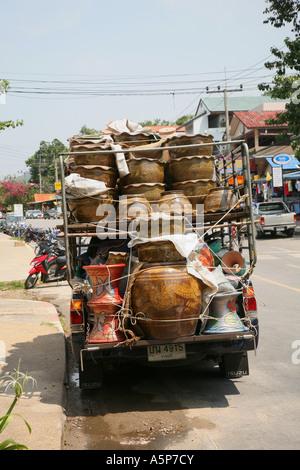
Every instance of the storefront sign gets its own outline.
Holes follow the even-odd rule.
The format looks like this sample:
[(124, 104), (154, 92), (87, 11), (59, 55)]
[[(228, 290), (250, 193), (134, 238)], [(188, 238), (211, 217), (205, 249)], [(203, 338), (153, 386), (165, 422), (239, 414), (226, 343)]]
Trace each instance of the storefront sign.
[(278, 167), (273, 167), (272, 170), (272, 175), (273, 187), (282, 187), (283, 185), (282, 167), (282, 166)]
[(278, 154), (272, 158), (273, 163), (277, 164), (278, 165), (284, 165), (291, 162), (292, 158), (291, 155), (287, 154)]

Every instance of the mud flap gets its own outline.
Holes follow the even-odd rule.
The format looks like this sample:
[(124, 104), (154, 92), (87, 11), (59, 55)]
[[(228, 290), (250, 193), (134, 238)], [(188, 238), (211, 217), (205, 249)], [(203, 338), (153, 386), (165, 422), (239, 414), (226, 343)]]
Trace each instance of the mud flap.
[(95, 389), (103, 387), (103, 366), (101, 361), (96, 362), (92, 360), (83, 360), (79, 366), (79, 385), (81, 389)]
[(242, 353), (238, 353), (226, 354), (222, 356), (222, 361), (219, 365), (221, 373), (224, 377), (229, 378), (238, 378), (249, 374), (249, 368), (247, 351)]

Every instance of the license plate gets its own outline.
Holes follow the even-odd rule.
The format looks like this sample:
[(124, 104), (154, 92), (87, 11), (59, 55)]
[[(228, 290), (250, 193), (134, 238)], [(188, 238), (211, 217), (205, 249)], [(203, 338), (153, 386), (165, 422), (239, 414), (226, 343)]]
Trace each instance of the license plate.
[(185, 359), (186, 355), (185, 344), (178, 343), (178, 344), (153, 345), (147, 347), (148, 357), (148, 361), (152, 362), (157, 361), (163, 361), (179, 359)]

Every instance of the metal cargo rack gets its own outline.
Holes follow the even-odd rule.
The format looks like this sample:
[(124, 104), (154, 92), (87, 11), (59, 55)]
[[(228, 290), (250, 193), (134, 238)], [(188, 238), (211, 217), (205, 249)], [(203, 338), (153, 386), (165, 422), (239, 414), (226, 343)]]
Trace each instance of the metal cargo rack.
[[(216, 147), (225, 146), (232, 148), (214, 155), (217, 184), (221, 186), (230, 186), (237, 197), (239, 204), (227, 212), (204, 214), (204, 222), (201, 226), (197, 226), (197, 216), (192, 217), (192, 226), (186, 229), (195, 231), (200, 235), (209, 231), (214, 235), (221, 237), (222, 242), (226, 239), (231, 249), (236, 244), (240, 252), (247, 250), (249, 257), (247, 270), (243, 278), (247, 282), (256, 264), (255, 225), (252, 208), (251, 176), (250, 172), (248, 147), (242, 140), (164, 147), (163, 150), (171, 150), (183, 148), (198, 148), (209, 145)], [(64, 178), (65, 171), (64, 164), (64, 156), (76, 155), (81, 152), (68, 152), (60, 154), (60, 164), (62, 180), (63, 225), (59, 227), (62, 231), (60, 236), (65, 238), (65, 243), (67, 266), (67, 277), (69, 284), (73, 289), (72, 280), (75, 268), (73, 261), (80, 252), (82, 247), (88, 247), (82, 242), (83, 237), (98, 237), (96, 229), (98, 222), (92, 223), (71, 223), (68, 219), (68, 211)], [(238, 351), (255, 349), (255, 333), (252, 329), (246, 332), (208, 335), (195, 335), (191, 337), (181, 337), (175, 340), (140, 340), (129, 348), (133, 357), (139, 357), (140, 352), (144, 358), (147, 346), (158, 344), (183, 343), (187, 344), (187, 350), (196, 351), (203, 346), (211, 344), (210, 348), (213, 350), (213, 344), (219, 342), (224, 345), (229, 342), (236, 345)], [(99, 357), (104, 358), (122, 357), (126, 356), (126, 343), (115, 345), (111, 343), (93, 344), (86, 344), (81, 353), (81, 360), (87, 353)], [(139, 147), (117, 150), (88, 151), (92, 154), (115, 153), (139, 152)], [(107, 235), (115, 235), (117, 239), (122, 233), (123, 241), (130, 238), (131, 232), (120, 230), (117, 222), (116, 232), (107, 232)], [(239, 158), (242, 162), (242, 167), (238, 170), (236, 162)], [(238, 176), (243, 176), (243, 183), (238, 185)], [(148, 151), (144, 147), (143, 152)], [(156, 151), (162, 151), (159, 147)]]

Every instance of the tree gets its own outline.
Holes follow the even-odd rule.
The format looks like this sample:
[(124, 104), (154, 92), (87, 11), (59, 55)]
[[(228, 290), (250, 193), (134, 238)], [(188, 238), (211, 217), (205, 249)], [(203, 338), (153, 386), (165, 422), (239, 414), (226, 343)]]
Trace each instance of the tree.
[(33, 196), (37, 191), (37, 185), (32, 183), (27, 184), (21, 181), (17, 180), (12, 177), (6, 177), (1, 183), (1, 187), (0, 196), (1, 202), (8, 205), (19, 204), (25, 204), (29, 202), (33, 201)]
[(81, 133), (79, 134), (86, 135), (97, 135), (101, 134), (101, 131), (98, 131), (92, 128), (89, 128), (85, 125), (83, 125), (79, 132)]
[(63, 143), (57, 139), (55, 139), (50, 143), (43, 141), (40, 142), (40, 146), (33, 156), (25, 161), (26, 165), (30, 168), (30, 173), (31, 175), (30, 182), (38, 184), (40, 187), (40, 192), (45, 193), (53, 193), (55, 189), (56, 171), (57, 168), (58, 181), (60, 178), (60, 168), (58, 162), (58, 155), (61, 153), (68, 152), (68, 148)]
[(154, 121), (148, 120), (146, 120), (142, 122), (139, 122), (140, 125), (144, 127), (159, 126), (171, 126), (178, 125), (178, 126), (183, 124), (189, 120), (194, 117), (191, 113), (190, 115), (184, 115), (179, 118), (174, 122), (175, 121), (162, 120), (158, 118), (157, 117)]
[[(20, 122), (19, 120), (15, 121), (10, 120), (8, 121), (0, 121), (0, 132), (10, 127), (14, 128), (23, 125), (23, 121), (21, 120)], [(7, 80), (1, 80), (0, 78), (0, 96), (6, 93), (9, 89), (10, 88), (9, 83)]]
[(277, 118), (266, 121), (269, 124), (287, 124), (287, 131), (281, 134), (281, 139), (291, 134), (291, 146), (295, 151), (295, 155), (300, 161), (300, 55), (300, 25), (299, 20), (300, 4), (300, 0), (267, 0), (268, 6), (263, 13), (271, 15), (263, 23), (269, 23), (277, 29), (288, 24), (292, 25), (291, 32), (295, 36), (292, 38), (287, 37), (284, 42), (287, 50), (278, 49), (277, 47), (272, 47), (271, 51), (274, 56), (274, 60), (264, 63), (267, 69), (277, 71), (271, 85), (263, 83), (258, 86), (259, 90), (267, 92), (272, 98), (277, 98), (287, 100), (286, 108), (286, 112), (282, 113), (277, 113)]

